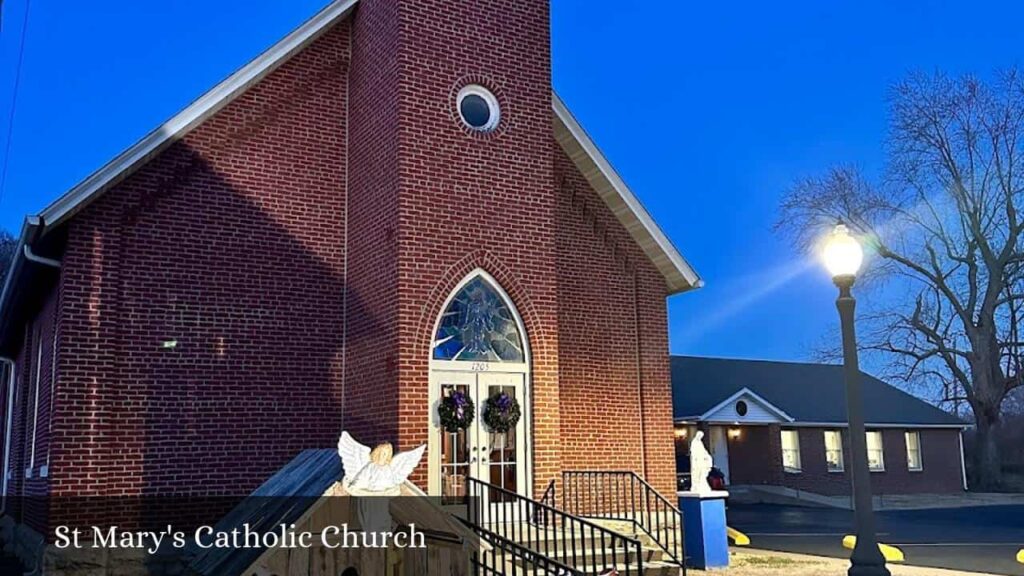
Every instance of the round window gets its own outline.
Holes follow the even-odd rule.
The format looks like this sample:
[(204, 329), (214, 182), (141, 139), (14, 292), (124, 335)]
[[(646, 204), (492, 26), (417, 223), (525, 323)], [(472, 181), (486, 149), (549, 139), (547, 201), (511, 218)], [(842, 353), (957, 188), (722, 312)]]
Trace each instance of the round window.
[(461, 89), (457, 98), (457, 106), (462, 121), (471, 129), (482, 132), (489, 132), (496, 128), (500, 119), (500, 111), (497, 99), (490, 91), (479, 85), (470, 85)]
[(735, 406), (736, 413), (740, 416), (745, 416), (748, 411), (748, 406), (746, 402), (740, 399)]

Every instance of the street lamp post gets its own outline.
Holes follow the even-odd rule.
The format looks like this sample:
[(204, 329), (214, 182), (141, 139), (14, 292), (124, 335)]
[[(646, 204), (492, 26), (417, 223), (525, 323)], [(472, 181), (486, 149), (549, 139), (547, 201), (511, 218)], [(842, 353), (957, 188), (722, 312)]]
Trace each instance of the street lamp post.
[(854, 496), (856, 543), (851, 556), (851, 565), (848, 576), (890, 576), (876, 538), (863, 409), (863, 401), (854, 323), (855, 302), (851, 290), (863, 259), (862, 249), (858, 241), (851, 236), (846, 226), (840, 221), (827, 240), (824, 251), (825, 262), (839, 291), (839, 296), (836, 302), (840, 317), (841, 325), (850, 445), (852, 453), (852, 488)]

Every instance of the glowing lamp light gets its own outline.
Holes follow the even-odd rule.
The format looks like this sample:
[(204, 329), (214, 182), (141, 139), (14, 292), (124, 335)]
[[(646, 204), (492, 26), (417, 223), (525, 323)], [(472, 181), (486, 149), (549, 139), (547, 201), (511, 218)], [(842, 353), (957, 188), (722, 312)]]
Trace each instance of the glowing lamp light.
[(729, 428), (728, 433), (729, 437), (733, 439), (738, 439), (741, 435), (741, 429), (739, 428)]
[(825, 243), (823, 254), (824, 264), (834, 278), (849, 276), (855, 276), (859, 270), (863, 261), (863, 250), (860, 244), (850, 233), (846, 225), (839, 221)]
[(685, 438), (687, 435), (687, 429), (683, 427), (679, 428), (676, 428), (674, 431), (676, 437), (679, 438)]

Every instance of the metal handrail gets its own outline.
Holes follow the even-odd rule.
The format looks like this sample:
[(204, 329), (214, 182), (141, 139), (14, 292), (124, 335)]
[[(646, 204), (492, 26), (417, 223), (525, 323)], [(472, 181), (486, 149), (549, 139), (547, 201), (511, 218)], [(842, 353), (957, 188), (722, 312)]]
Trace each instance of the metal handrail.
[(563, 563), (556, 559), (542, 555), (531, 549), (499, 535), (483, 527), (474, 525), (467, 521), (463, 520), (466, 525), (478, 535), (481, 540), (490, 544), (492, 550), (476, 552), (471, 556), (471, 563), (476, 569), (474, 574), (504, 576), (507, 572), (506, 562), (510, 560), (514, 563), (518, 561), (521, 568), (520, 573), (527, 574), (550, 574), (554, 576), (585, 576), (585, 573)]
[(686, 561), (683, 518), (679, 509), (633, 471), (564, 471), (562, 484), (563, 506), (570, 513), (581, 517), (604, 518), (632, 522), (635, 527), (645, 533), (685, 572)]
[[(486, 530), (505, 540), (514, 542), (548, 559), (555, 559), (582, 574), (598, 575), (612, 567), (622, 576), (643, 575), (644, 551), (640, 540), (624, 535), (545, 503), (530, 499), (513, 491), (470, 477), (466, 484), (468, 501), (467, 521), (472, 527)], [(543, 525), (529, 520), (540, 516), (547, 520)]]
[[(540, 503), (553, 508), (557, 508), (556, 499), (556, 480), (552, 479), (549, 483), (540, 500)], [(549, 520), (549, 516), (539, 509), (534, 511), (531, 522), (544, 526), (548, 525)]]

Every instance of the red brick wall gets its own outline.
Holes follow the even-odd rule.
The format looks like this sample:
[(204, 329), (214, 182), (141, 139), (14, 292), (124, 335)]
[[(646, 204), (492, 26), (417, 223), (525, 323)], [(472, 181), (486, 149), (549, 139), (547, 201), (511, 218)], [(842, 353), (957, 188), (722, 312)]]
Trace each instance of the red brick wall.
[(558, 233), (559, 372), (563, 466), (569, 470), (606, 469), (632, 470), (646, 477), (663, 495), (674, 493), (674, 455), (671, 394), (668, 372), (668, 351), (664, 279), (560, 148), (555, 153), (555, 175), (559, 184)]
[[(799, 432), (802, 470), (799, 474), (784, 472), (781, 463), (781, 444), (778, 425), (777, 426), (743, 427), (741, 437), (729, 439), (730, 480), (732, 484), (772, 484), (828, 495), (850, 494), (850, 451), (848, 434), (843, 429), (845, 472), (828, 472), (826, 464), (823, 428), (796, 428)], [(911, 472), (907, 468), (904, 429), (883, 429), (885, 472), (871, 472), (872, 490), (875, 495), (917, 493), (953, 493), (962, 491), (962, 479), (958, 431), (943, 429), (919, 429), (922, 447), (923, 471)]]
[[(11, 432), (10, 475), (6, 513), (38, 531), (45, 530), (48, 513), (43, 497), (49, 494), (49, 478), (41, 476), (48, 463), (51, 443), (51, 404), (54, 376), (54, 337), (57, 332), (58, 305), (58, 290), (54, 287), (41, 294), (34, 304), (38, 306), (31, 322), (26, 325), (20, 350), (16, 357), (16, 380)], [(6, 422), (8, 394), (5, 386), (0, 411), (0, 439), (6, 432)]]
[(396, 56), (399, 51), (399, 25), (397, 4), (389, 1), (360, 2), (352, 24), (352, 66), (349, 83), (349, 112), (348, 201), (345, 216), (347, 254), (345, 296), (345, 349), (344, 426), (365, 444), (397, 440), (399, 423), (392, 416), (398, 411), (397, 252), (398, 204), (399, 181), (398, 177), (399, 69)]
[[(674, 488), (664, 280), (564, 156), (552, 136), (548, 2), (364, 0), (351, 21), (340, 24), (76, 216), (69, 226), (60, 285), (60, 346), (50, 485), (54, 495), (246, 494), (303, 448), (333, 446), (343, 426), (366, 442), (393, 440), (402, 450), (427, 441), (429, 355), (434, 323), (448, 294), (467, 273), (481, 267), (499, 281), (522, 315), (530, 345), (534, 484), (537, 493), (564, 468), (634, 468), (668, 495)], [(495, 133), (480, 136), (459, 124), (454, 95), (465, 83), (482, 83), (499, 97), (503, 121)], [(412, 479), (426, 487), (425, 465)], [(77, 519), (64, 511), (56, 521), (74, 523)], [(621, 398), (607, 414), (607, 397)]]
[(35, 522), (30, 518), (26, 519), (22, 500), (25, 490), (26, 445), (27, 435), (29, 385), (31, 378), (29, 371), (29, 358), (33, 356), (32, 351), (35, 344), (34, 338), (35, 332), (32, 328), (32, 322), (23, 327), (23, 337), (18, 353), (14, 356), (15, 366), (15, 377), (11, 433), (11, 446), (9, 466), (10, 478), (8, 482), (8, 499), (5, 513), (20, 521)]
[[(399, 442), (404, 449), (427, 441), (429, 360), (432, 331), (444, 299), (464, 276), (479, 266), (493, 276), (509, 294), (523, 318), (531, 352), (531, 390), (533, 401), (533, 468), (536, 491), (560, 471), (558, 408), (558, 347), (555, 244), (556, 202), (551, 160), (554, 143), (551, 120), (549, 18), (547, 1), (535, 0), (511, 3), (500, 0), (478, 0), (471, 2), (374, 0), (374, 4), (397, 5), (397, 22), (401, 29), (397, 58), (401, 87), (398, 124), (399, 220), (396, 244), (398, 267), (398, 397), (401, 404)], [(480, 83), (497, 95), (503, 120), (495, 132), (484, 135), (469, 132), (458, 119), (455, 100), (456, 92), (467, 83)], [(425, 466), (413, 479), (426, 486)]]
[(51, 467), (52, 493), (122, 495), (184, 493), (246, 495), (301, 449), (334, 445), (340, 426), (345, 235), (346, 79), (349, 56), (348, 23), (336, 27), (83, 211), (70, 224), (61, 285), (63, 317), (54, 435), (57, 446)]

